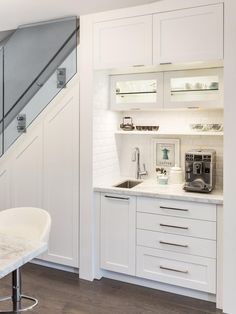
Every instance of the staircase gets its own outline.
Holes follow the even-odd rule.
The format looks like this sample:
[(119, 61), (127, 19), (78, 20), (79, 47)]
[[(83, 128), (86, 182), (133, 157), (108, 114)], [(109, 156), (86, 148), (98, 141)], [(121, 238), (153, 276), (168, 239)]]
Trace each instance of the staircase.
[(65, 86), (69, 81), (77, 72), (77, 40), (78, 26), (76, 16), (67, 18), (21, 26), (9, 36), (0, 42), (0, 156), (2, 156), (17, 139), (22, 133), (26, 132), (27, 128), (35, 119), (40, 113)]

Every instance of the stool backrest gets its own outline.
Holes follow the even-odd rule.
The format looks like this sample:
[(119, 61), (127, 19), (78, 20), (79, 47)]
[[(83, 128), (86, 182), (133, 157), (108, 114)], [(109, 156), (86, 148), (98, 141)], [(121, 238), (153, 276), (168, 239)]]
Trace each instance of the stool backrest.
[(51, 225), (51, 219), (49, 214), (44, 210), (39, 208), (29, 207), (20, 207), (18, 208), (13, 208), (4, 210), (0, 212), (0, 233), (6, 233), (10, 235), (22, 237), (30, 240), (37, 241), (48, 242)]

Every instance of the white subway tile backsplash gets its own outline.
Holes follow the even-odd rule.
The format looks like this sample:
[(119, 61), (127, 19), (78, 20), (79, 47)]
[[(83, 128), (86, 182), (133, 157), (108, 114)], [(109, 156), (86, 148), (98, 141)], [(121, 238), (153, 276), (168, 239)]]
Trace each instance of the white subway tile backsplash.
[(96, 73), (95, 78), (94, 102), (93, 133), (93, 163), (94, 183), (98, 182), (103, 179), (108, 179), (120, 176), (120, 173), (117, 149), (115, 137), (115, 132), (120, 121), (120, 114), (108, 110), (108, 101), (109, 97), (108, 86), (109, 86), (108, 77), (106, 73), (98, 72), (100, 73)]

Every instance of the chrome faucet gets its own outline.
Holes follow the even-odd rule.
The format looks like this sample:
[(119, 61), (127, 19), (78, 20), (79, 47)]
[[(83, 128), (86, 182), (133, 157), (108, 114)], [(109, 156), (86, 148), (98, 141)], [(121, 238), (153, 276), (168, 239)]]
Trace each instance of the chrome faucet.
[(148, 172), (146, 170), (145, 164), (143, 164), (143, 171), (141, 171), (140, 162), (140, 150), (137, 146), (136, 148), (135, 146), (133, 155), (132, 160), (134, 162), (136, 162), (136, 179), (141, 179), (142, 177), (143, 176), (148, 174)]

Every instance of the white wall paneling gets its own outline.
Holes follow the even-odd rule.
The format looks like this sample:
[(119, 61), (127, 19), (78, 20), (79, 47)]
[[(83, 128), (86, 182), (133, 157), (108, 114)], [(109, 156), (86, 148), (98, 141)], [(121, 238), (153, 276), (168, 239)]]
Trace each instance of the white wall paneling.
[(236, 109), (235, 105), (236, 97), (235, 91), (236, 73), (236, 62), (235, 58), (236, 52), (236, 44), (235, 37), (236, 21), (235, 16), (236, 8), (236, 4), (235, 0), (226, 0), (225, 3), (225, 111), (224, 115), (225, 119), (224, 160), (224, 219), (224, 253), (223, 258), (224, 262), (223, 281), (223, 309), (226, 314), (235, 314), (235, 300), (236, 266), (236, 251), (235, 247), (236, 231), (236, 221), (235, 198), (235, 180), (236, 176), (235, 157), (236, 152), (235, 139), (235, 125)]
[(92, 136), (93, 132), (93, 56), (93, 21), (91, 17), (82, 16), (80, 19), (80, 66), (79, 64), (80, 70), (80, 121), (80, 182), (82, 183), (80, 186), (80, 263), (80, 278), (88, 280), (94, 280), (94, 227), (95, 221), (93, 203), (93, 140)]
[(12, 178), (11, 182), (12, 186), (12, 206), (17, 207), (26, 206), (42, 208), (43, 193), (42, 189), (43, 183), (43, 129), (40, 124), (36, 129), (31, 131), (27, 136), (23, 144), (18, 147), (14, 155), (12, 162)]
[(4, 155), (0, 161), (0, 209), (11, 207), (25, 206), (45, 208), (52, 216), (52, 230), (50, 240), (50, 245), (49, 254), (41, 256), (45, 261), (72, 267), (78, 268), (79, 232), (79, 206), (78, 202), (79, 194), (79, 186), (78, 182), (79, 174), (79, 100), (78, 79), (76, 76), (67, 86), (45, 109), (29, 127), (26, 133), (20, 136)]
[(79, 187), (78, 183), (79, 165), (79, 154), (78, 150), (79, 136), (78, 113), (78, 91), (74, 88), (59, 102), (47, 116), (44, 122), (44, 203), (43, 207), (49, 212), (52, 218), (52, 228), (50, 237), (48, 255), (44, 258), (48, 261), (74, 267), (78, 267), (78, 226), (79, 222), (78, 203), (78, 193)]

